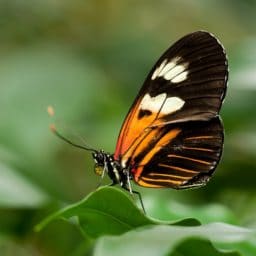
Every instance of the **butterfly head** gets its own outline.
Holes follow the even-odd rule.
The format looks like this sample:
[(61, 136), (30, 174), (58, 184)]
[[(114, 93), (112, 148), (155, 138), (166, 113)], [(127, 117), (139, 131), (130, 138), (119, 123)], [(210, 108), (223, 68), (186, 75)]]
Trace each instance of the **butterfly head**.
[(114, 159), (113, 155), (107, 153), (102, 150), (91, 153), (95, 162), (94, 170), (95, 174), (102, 177), (102, 179), (106, 173), (112, 181), (112, 184), (117, 184), (124, 185), (127, 178), (126, 174), (123, 173), (119, 162)]

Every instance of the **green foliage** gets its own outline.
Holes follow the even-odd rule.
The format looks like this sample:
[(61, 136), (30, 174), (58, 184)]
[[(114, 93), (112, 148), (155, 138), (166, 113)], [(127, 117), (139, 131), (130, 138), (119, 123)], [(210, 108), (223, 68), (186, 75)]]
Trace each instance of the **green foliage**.
[(60, 217), (69, 218), (74, 216), (78, 216), (79, 224), (85, 234), (92, 238), (97, 238), (106, 235), (119, 235), (136, 228), (154, 223), (154, 221), (146, 217), (139, 209), (135, 208), (133, 203), (127, 196), (127, 195), (115, 188), (109, 188), (107, 187), (90, 194), (89, 196), (80, 202), (70, 206), (51, 216), (36, 228), (40, 230), (44, 225), (53, 220)]
[[(150, 218), (144, 215), (134, 204), (128, 196), (118, 189), (109, 187), (99, 189), (80, 202), (70, 206), (52, 215), (35, 228), (39, 231), (50, 222), (59, 218), (64, 218), (68, 220), (72, 217), (78, 217), (78, 225), (86, 237), (95, 239), (100, 238), (96, 244), (94, 255), (129, 255), (133, 254), (146, 255), (175, 255), (181, 252), (190, 251), (192, 255), (203, 255), (208, 252), (212, 255), (229, 255), (235, 256), (239, 253), (225, 253), (219, 248), (223, 245), (230, 250), (244, 251), (249, 240), (255, 238), (256, 230), (252, 230), (222, 223), (214, 223), (202, 225), (191, 226), (191, 220), (185, 220), (173, 223), (169, 223)], [(238, 245), (242, 242), (246, 243), (244, 246)], [(211, 243), (215, 244), (218, 249), (214, 248)], [(208, 240), (208, 242), (202, 240)]]
[[(155, 255), (189, 255), (240, 255), (256, 256), (255, 239), (243, 235), (256, 228), (256, 192), (255, 188), (256, 172), (256, 143), (255, 128), (256, 90), (255, 65), (256, 54), (255, 7), (256, 1), (216, 1), (212, 0), (172, 1), (137, 0), (67, 1), (62, 0), (28, 1), (1, 0), (0, 5), (0, 143), (0, 256), (20, 255), (25, 256), (108, 255), (115, 246), (116, 253), (122, 250), (122, 254), (139, 255), (132, 248), (139, 250), (139, 244)], [(207, 30), (217, 35), (225, 47), (229, 58), (230, 70), (229, 88), (221, 114), (225, 127), (225, 144), (223, 157), (212, 179), (206, 187), (196, 190), (182, 191), (134, 188), (141, 192), (147, 213), (147, 218), (134, 205), (129, 195), (111, 188), (100, 189), (81, 200), (95, 189), (99, 181), (92, 171), (92, 160), (90, 154), (70, 147), (53, 136), (48, 129), (49, 124), (56, 121), (56, 126), (64, 135), (78, 143), (84, 143), (80, 136), (93, 147), (113, 153), (121, 124), (147, 73), (161, 53), (176, 40), (185, 34), (200, 29)], [(40, 221), (54, 212), (58, 212), (46, 221), (56, 219), (39, 232), (35, 232), (34, 228)], [(56, 120), (49, 120), (46, 111), (48, 104), (55, 108)], [(234, 239), (233, 233), (239, 233), (238, 227), (246, 227), (240, 241)], [(209, 235), (210, 231), (225, 241), (222, 245)], [(58, 220), (61, 215), (70, 222)], [(232, 235), (223, 231), (232, 231)]]

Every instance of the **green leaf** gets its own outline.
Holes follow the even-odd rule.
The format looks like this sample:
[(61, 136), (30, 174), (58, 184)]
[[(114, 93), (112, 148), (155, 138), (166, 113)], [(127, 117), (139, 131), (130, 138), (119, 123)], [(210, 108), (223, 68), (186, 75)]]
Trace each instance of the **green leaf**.
[[(50, 222), (56, 219), (61, 218), (68, 219), (72, 217), (77, 216), (82, 230), (85, 234), (93, 238), (97, 238), (103, 235), (119, 235), (138, 227), (156, 224), (170, 224), (173, 222), (166, 222), (155, 220), (144, 215), (142, 210), (138, 209), (128, 194), (117, 188), (111, 187), (102, 187), (81, 201), (66, 208), (50, 216), (37, 226), (36, 231), (41, 229)], [(184, 219), (180, 220), (180, 224), (190, 226), (199, 224), (198, 222), (192, 219)]]
[[(193, 244), (193, 250), (190, 247), (190, 251), (194, 251), (197, 249), (197, 254), (188, 254), (191, 255), (210, 255), (208, 254), (204, 254), (205, 251), (212, 251), (212, 255), (226, 255), (219, 250), (219, 252), (214, 252), (212, 247), (209, 243), (206, 248), (197, 247), (198, 241), (202, 239), (209, 240), (213, 243), (219, 243), (227, 245), (229, 250), (236, 248), (235, 245), (252, 238), (256, 233), (248, 229), (221, 223), (213, 223), (195, 227), (188, 227), (165, 225), (159, 225), (141, 229), (134, 230), (119, 237), (104, 237), (100, 238), (95, 248), (95, 256), (102, 255), (106, 256), (111, 255), (111, 256), (120, 255), (124, 256), (137, 255), (157, 256), (166, 255), (172, 255), (172, 253), (179, 251), (179, 245), (188, 239), (194, 238), (197, 242)], [(175, 254), (178, 255), (189, 255), (187, 254)], [(189, 251), (188, 247), (185, 251)], [(232, 255), (239, 255), (237, 254), (229, 254)]]
[(236, 256), (240, 255), (239, 253), (235, 252), (221, 252), (216, 249), (209, 241), (197, 239), (195, 238), (190, 238), (182, 242), (175, 248), (173, 253), (170, 254), (170, 256), (179, 256), (183, 255), (196, 256), (200, 255), (215, 256)]
[(151, 214), (150, 215), (162, 220), (172, 220), (174, 221), (178, 219), (182, 219), (190, 217), (191, 218), (197, 219), (200, 223), (205, 224), (213, 222), (223, 222), (231, 224), (239, 224), (235, 217), (233, 212), (229, 209), (223, 205), (214, 203), (210, 203), (201, 205), (196, 204), (182, 203), (177, 200), (164, 196), (160, 196), (147, 198), (148, 197), (144, 196), (143, 197), (147, 203), (150, 199), (149, 207), (147, 207), (147, 211)]
[(118, 235), (138, 227), (155, 223), (154, 221), (145, 216), (134, 204), (128, 195), (116, 188), (110, 187), (102, 187), (88, 196), (83, 200), (64, 209), (50, 216), (37, 226), (37, 230), (39, 230), (52, 221), (59, 218), (63, 218), (68, 219), (72, 217), (77, 216), (83, 232), (90, 236), (95, 238), (104, 235)]

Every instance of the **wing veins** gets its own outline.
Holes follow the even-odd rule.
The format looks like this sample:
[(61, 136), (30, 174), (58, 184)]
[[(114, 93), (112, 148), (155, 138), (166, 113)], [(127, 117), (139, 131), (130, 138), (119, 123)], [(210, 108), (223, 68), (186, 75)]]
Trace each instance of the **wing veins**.
[(154, 181), (151, 183), (156, 183), (160, 182), (165, 183), (179, 183), (187, 180), (186, 178), (182, 178), (182, 181), (176, 179), (180, 179), (180, 177), (173, 177), (173, 179), (169, 178), (171, 179), (155, 179), (154, 177), (154, 179), (147, 177), (142, 177), (141, 179), (145, 181)]
[(195, 136), (191, 137), (188, 137), (183, 140), (188, 140), (203, 139), (214, 139), (217, 137), (211, 136)]
[(192, 158), (183, 156), (173, 155), (175, 154), (172, 154), (168, 155), (168, 157), (173, 158), (177, 158), (181, 159), (188, 160), (199, 163), (207, 165), (210, 165), (211, 163), (206, 161)]
[(183, 149), (193, 150), (202, 151), (210, 152), (214, 152), (214, 150), (210, 149), (203, 148), (191, 147), (183, 146)]
[(175, 166), (165, 165), (167, 164), (160, 164), (162, 163), (158, 164), (158, 166), (165, 167), (165, 168), (174, 169), (174, 170), (188, 173), (192, 173), (195, 174), (199, 172), (197, 172), (192, 170), (179, 167)]

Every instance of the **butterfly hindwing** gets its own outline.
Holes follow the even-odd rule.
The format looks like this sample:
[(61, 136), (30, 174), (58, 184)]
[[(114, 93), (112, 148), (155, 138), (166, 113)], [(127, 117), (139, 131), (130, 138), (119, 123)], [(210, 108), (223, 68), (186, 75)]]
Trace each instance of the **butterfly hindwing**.
[[(144, 187), (162, 187), (185, 188), (204, 185), (209, 179), (211, 175), (218, 163), (222, 152), (223, 140), (223, 128), (219, 117), (215, 117), (209, 121), (195, 121), (179, 124), (171, 124), (160, 127), (156, 127), (150, 131), (149, 135), (143, 140), (148, 140), (148, 143), (143, 142), (146, 146), (140, 150), (133, 151), (133, 162), (130, 163), (133, 167), (131, 171), (133, 173), (135, 182)], [(159, 136), (155, 137), (156, 133)]]
[(116, 160), (121, 160), (123, 165), (128, 164), (129, 159), (134, 158), (133, 153), (136, 148), (147, 134), (147, 129), (154, 126), (158, 127), (170, 124), (180, 123), (192, 121), (206, 121), (218, 115), (226, 89), (226, 84), (228, 75), (226, 55), (222, 46), (214, 36), (207, 32), (199, 31), (188, 35), (179, 40), (164, 53), (156, 63), (146, 79), (126, 118), (121, 130), (118, 140), (114, 156)]

